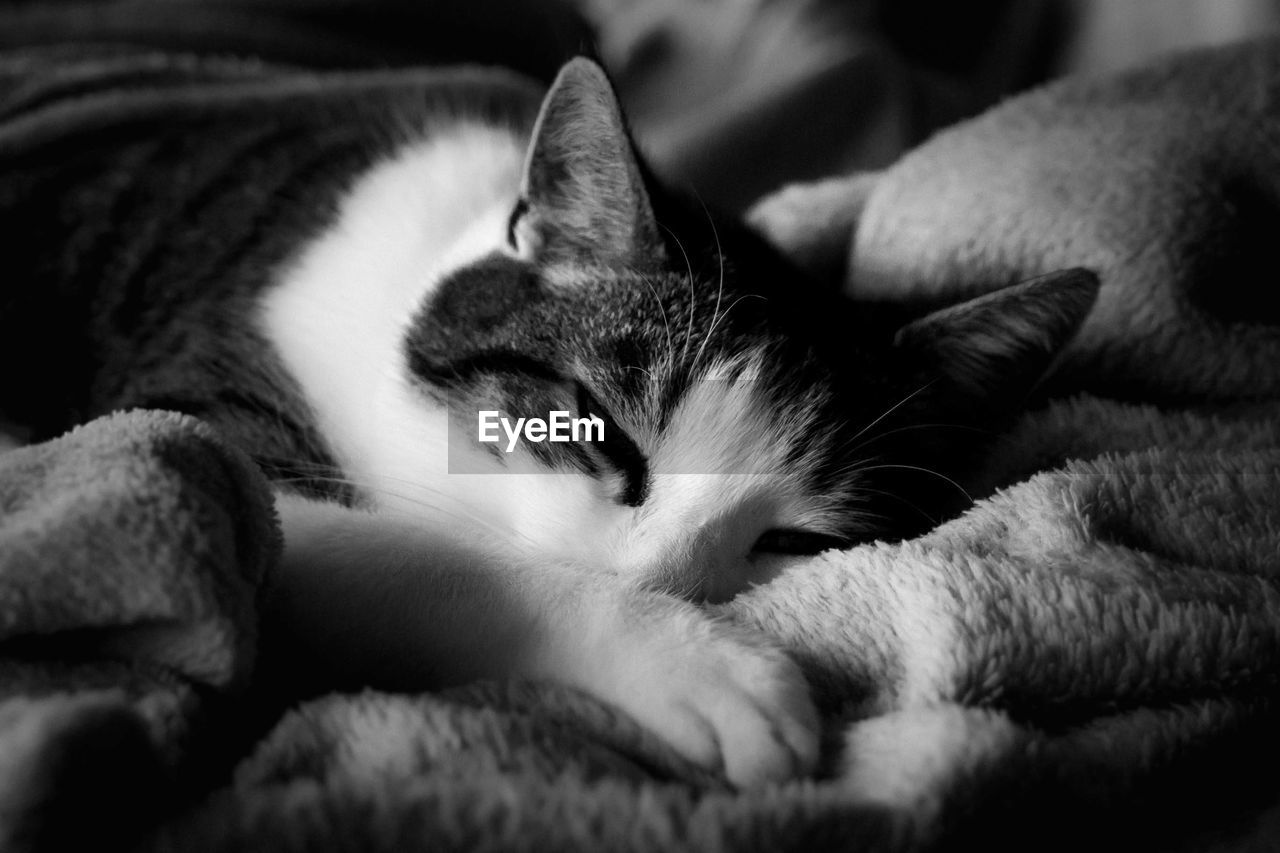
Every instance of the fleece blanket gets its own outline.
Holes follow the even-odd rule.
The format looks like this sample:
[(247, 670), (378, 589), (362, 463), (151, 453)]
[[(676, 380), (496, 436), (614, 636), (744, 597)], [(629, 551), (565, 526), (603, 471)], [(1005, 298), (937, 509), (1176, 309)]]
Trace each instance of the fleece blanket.
[[(159, 412), (120, 413), (53, 441), (0, 454), (0, 847), (8, 851), (93, 847), (152, 851), (277, 850), (695, 850), (1182, 849), (1272, 849), (1280, 838), (1280, 773), (1275, 674), (1280, 658), (1280, 432), (1275, 391), (1280, 361), (1265, 358), (1277, 333), (1243, 289), (1214, 290), (1265, 227), (1280, 49), (1266, 45), (1192, 57), (1118, 80), (1067, 84), (1016, 101), (937, 138), (885, 171), (787, 192), (758, 209), (757, 220), (802, 257), (836, 265), (867, 298), (940, 302), (1061, 264), (1094, 266), (1104, 279), (1104, 298), (1060, 370), (1060, 387), (1080, 389), (1032, 410), (1004, 439), (971, 510), (914, 541), (871, 544), (789, 563), (780, 577), (716, 609), (772, 637), (802, 664), (824, 716), (824, 763), (813, 778), (742, 792), (688, 765), (620, 714), (575, 692), (537, 683), (480, 684), (444, 693), (325, 695), (265, 721), (254, 715), (255, 596), (279, 543), (261, 475), (198, 421)], [(1085, 156), (1083, 141), (1111, 141), (1122, 156)], [(1193, 142), (1200, 126), (1234, 154)], [(1256, 201), (1215, 219), (1226, 197)]]

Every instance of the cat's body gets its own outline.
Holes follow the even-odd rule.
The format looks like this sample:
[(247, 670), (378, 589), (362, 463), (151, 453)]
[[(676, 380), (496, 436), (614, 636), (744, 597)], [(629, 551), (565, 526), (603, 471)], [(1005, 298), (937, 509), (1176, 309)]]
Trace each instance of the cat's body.
[(54, 436), (70, 425), (116, 408), (144, 406), (182, 410), (206, 418), (279, 477), (296, 473), (291, 466), (332, 465), (327, 443), (315, 431), (304, 400), (267, 343), (260, 298), (298, 251), (328, 225), (355, 179), (407, 141), (460, 114), (528, 130), (537, 114), (538, 87), (511, 74), (465, 71), (351, 76), (340, 87), (300, 75), (295, 81), (223, 81), (208, 99), (194, 100), (188, 92), (141, 92), (136, 107), (106, 121), (58, 121), (56, 101), (29, 121), (61, 124), (54, 139), (3, 152), (7, 281), (0, 297), (0, 348), (6, 364), (40, 363), (42, 370), (8, 372), (3, 407), (14, 420), (32, 427), (36, 439)]
[[(693, 602), (726, 599), (774, 570), (766, 555), (914, 530), (954, 503), (970, 429), (1030, 386), (1087, 310), (1095, 284), (1080, 275), (918, 321), (899, 333), (810, 285), (748, 232), (660, 193), (635, 158), (607, 81), (591, 62), (568, 64), (549, 95), (498, 71), (357, 79), (326, 90), (302, 80), (287, 112), (246, 86), (198, 109), (153, 104), (128, 119), (7, 160), (3, 224), (20, 241), (8, 267), (32, 287), (8, 288), (0, 305), (0, 354), (9, 362), (75, 357), (62, 375), (6, 374), (0, 412), (42, 437), (118, 407), (173, 408), (203, 417), (250, 454), (277, 483), (286, 550), (264, 613), (273, 655), (327, 686), (368, 684), (412, 688), (486, 677), (557, 678), (619, 705), (692, 758), (742, 783), (786, 777), (814, 766), (817, 721), (797, 666), (762, 639), (708, 617)], [(485, 409), (539, 417), (556, 408), (604, 419), (605, 442), (523, 444), (511, 453), (463, 440)]]

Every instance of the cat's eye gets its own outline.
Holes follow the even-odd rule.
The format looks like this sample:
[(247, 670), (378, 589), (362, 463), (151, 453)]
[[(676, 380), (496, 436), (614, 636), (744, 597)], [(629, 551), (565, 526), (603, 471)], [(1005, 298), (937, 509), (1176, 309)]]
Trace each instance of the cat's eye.
[(604, 423), (603, 438), (591, 445), (612, 469), (622, 476), (623, 486), (616, 498), (618, 502), (627, 506), (640, 506), (647, 497), (649, 486), (648, 463), (638, 446), (621, 428), (616, 421), (591, 393), (581, 381), (576, 386), (576, 401), (579, 417), (598, 416)]
[(760, 553), (794, 555), (807, 555), (816, 554), (829, 549), (845, 547), (849, 544), (839, 537), (828, 534), (792, 529), (772, 529), (761, 535), (752, 547), (752, 553)]

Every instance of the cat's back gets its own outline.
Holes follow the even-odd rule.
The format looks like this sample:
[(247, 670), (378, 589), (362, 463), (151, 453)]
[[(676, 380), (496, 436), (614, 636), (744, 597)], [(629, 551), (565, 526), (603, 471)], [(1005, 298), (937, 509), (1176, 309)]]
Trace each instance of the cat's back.
[[(10, 242), (9, 278), (25, 278), (70, 294), (112, 290), (117, 283), (133, 288), (162, 284), (171, 292), (174, 282), (159, 271), (126, 263), (133, 258), (183, 267), (209, 266), (214, 255), (249, 267), (291, 250), (330, 220), (343, 193), (362, 174), (403, 147), (470, 125), (491, 126), (526, 138), (536, 114), (542, 88), (533, 81), (502, 70), (467, 67), (341, 74), (308, 74), (260, 69), (255, 73), (234, 67), (216, 79), (183, 77), (173, 84), (95, 81), (96, 88), (50, 86), (0, 104), (0, 218)], [(3, 292), (15, 296), (12, 282)]]
[[(98, 80), (98, 88), (37, 86), (0, 104), (0, 227), (7, 233), (6, 276), (0, 288), (0, 356), (8, 364), (41, 364), (41, 372), (7, 371), (0, 380), (0, 414), (34, 425), (36, 436), (115, 408), (142, 406), (174, 408), (213, 418), (231, 400), (241, 409), (279, 408), (279, 371), (254, 317), (260, 303), (335, 220), (364, 179), (408, 152), (441, 143), (465, 154), (484, 147), (456, 145), (458, 139), (523, 140), (535, 119), (542, 88), (531, 80), (497, 69), (465, 68), (321, 75), (228, 66), (160, 78), (133, 70)], [(451, 168), (447, 158), (431, 160), (437, 175), (408, 190), (421, 199), (448, 192)]]

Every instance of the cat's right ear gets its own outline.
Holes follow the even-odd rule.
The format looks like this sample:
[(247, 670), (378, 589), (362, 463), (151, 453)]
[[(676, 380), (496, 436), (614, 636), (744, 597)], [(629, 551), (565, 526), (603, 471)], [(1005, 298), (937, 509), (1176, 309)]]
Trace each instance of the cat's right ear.
[(586, 58), (575, 58), (562, 68), (543, 101), (526, 159), (520, 199), (511, 221), (511, 242), (519, 254), (541, 263), (571, 262), (613, 265), (639, 265), (663, 259), (663, 247), (640, 166), (613, 88), (601, 67)]
[(948, 383), (952, 391), (973, 402), (1015, 403), (1029, 392), (1050, 369), (1058, 355), (1075, 334), (1093, 306), (1099, 287), (1098, 277), (1088, 270), (1076, 268), (1044, 275), (935, 312), (906, 325), (898, 331), (894, 343), (900, 351), (926, 363), (930, 370)]

